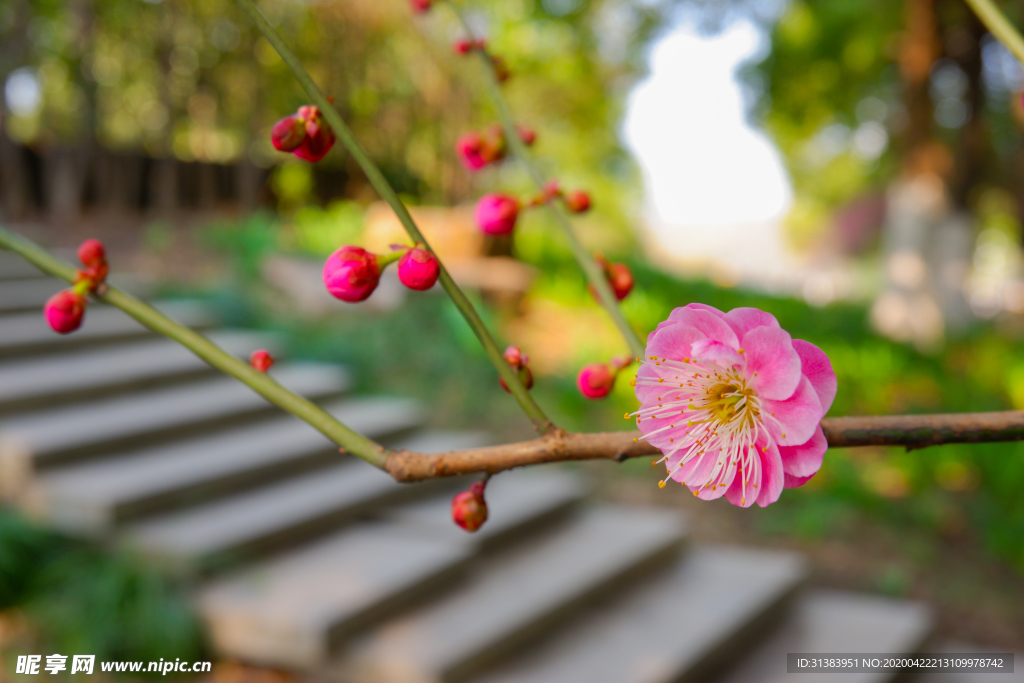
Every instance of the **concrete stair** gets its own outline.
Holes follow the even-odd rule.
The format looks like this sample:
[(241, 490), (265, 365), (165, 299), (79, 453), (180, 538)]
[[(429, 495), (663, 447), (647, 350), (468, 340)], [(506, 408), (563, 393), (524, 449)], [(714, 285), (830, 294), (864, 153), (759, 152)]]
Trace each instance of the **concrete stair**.
[[(785, 675), (785, 651), (911, 651), (924, 647), (933, 620), (922, 605), (805, 589), (808, 570), (799, 556), (772, 551), (687, 544), (685, 522), (676, 513), (593, 504), (583, 478), (559, 466), (504, 473), (488, 483), (489, 522), (476, 534), (465, 534), (449, 520), (450, 497), (469, 480), (442, 480), (406, 486), (338, 450), (311, 427), (269, 405), (250, 389), (218, 374), (187, 352), (110, 307), (91, 306), (82, 330), (63, 338), (47, 328), (38, 308), (60, 285), (0, 252), (0, 491), (9, 503), (64, 532), (130, 550), (166, 570), (192, 578), (197, 608), (217, 655), (291, 669), (338, 683), (557, 683), (775, 680)], [(316, 401), (349, 425), (389, 446), (430, 452), (485, 444), (487, 435), (429, 429), (417, 403), (393, 397), (347, 395), (351, 376), (341, 367), (281, 361), (270, 372), (279, 382)], [(273, 338), (249, 332), (213, 330), (215, 341), (242, 359), (257, 347), (277, 349)], [(193, 327), (216, 328), (216, 318), (201, 304), (176, 302), (161, 305), (168, 314)], [(842, 681), (884, 681), (893, 677), (846, 677)]]

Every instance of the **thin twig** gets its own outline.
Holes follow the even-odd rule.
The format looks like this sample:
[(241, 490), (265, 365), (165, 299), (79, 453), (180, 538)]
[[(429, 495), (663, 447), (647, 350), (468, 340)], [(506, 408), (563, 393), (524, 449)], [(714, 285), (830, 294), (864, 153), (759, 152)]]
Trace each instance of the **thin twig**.
[[(204, 336), (176, 322), (149, 305), (114, 287), (106, 286), (104, 292), (91, 294), (93, 298), (119, 308), (148, 328), (181, 344), (215, 368), (238, 379), (275, 405), (307, 422), (345, 450), (377, 467), (383, 467), (388, 452), (384, 447), (352, 430), (309, 400), (290, 391), (279, 384), (271, 376), (256, 370), (247, 363), (224, 351)], [(76, 269), (70, 264), (58, 259), (28, 240), (8, 231), (0, 225), (0, 248), (9, 250), (21, 256), (47, 274), (72, 282), (76, 276)]]
[(991, 0), (965, 0), (982, 22), (995, 37), (1024, 65), (1024, 39), (1017, 30)]
[[(602, 270), (576, 236), (563, 201), (552, 201), (547, 204), (555, 216), (556, 221), (566, 238), (575, 259), (583, 271), (589, 283), (597, 293), (600, 304), (607, 312), (620, 332), (632, 355), (638, 357), (645, 356), (645, 346), (623, 314), (616, 298)], [(484, 67), (488, 92), (496, 109), (507, 142), (514, 154), (522, 163), (539, 191), (543, 191), (547, 182), (521, 139), (489, 54), (483, 49), (475, 49)], [(466, 32), (468, 40), (474, 40), (472, 30), (461, 11), (453, 2), (448, 3)]]
[[(384, 469), (398, 481), (412, 481), (482, 472), (493, 474), (511, 468), (557, 462), (594, 459), (608, 459), (620, 462), (630, 458), (659, 454), (659, 450), (645, 441), (637, 440), (637, 432), (570, 433), (559, 430), (543, 437), (529, 441), (481, 448), (430, 454), (395, 451), (389, 455)], [(830, 447), (903, 446), (909, 450), (944, 444), (1017, 441), (1024, 440), (1024, 410), (986, 413), (825, 418), (821, 424)]]
[[(275, 49), (301, 86), (326, 119), (339, 139), (360, 166), (370, 183), (378, 193), (392, 208), (411, 239), (424, 244), (433, 254), (433, 250), (414, 222), (409, 212), (381, 171), (358, 142), (335, 108), (312, 79), (298, 58), (250, 0), (235, 0), (254, 23), (257, 29)], [(498, 346), (470, 301), (452, 279), (442, 262), (438, 259), (440, 266), (440, 283), (474, 332), (497, 371), (537, 430), (543, 434), (555, 427), (534, 400), (515, 372), (504, 358)]]

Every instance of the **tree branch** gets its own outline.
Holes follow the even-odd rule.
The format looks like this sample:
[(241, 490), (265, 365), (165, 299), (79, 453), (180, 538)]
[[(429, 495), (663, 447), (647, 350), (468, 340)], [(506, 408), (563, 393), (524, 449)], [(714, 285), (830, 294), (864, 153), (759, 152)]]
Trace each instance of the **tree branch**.
[[(573, 254), (589, 283), (597, 293), (599, 303), (613, 320), (633, 356), (642, 358), (645, 354), (645, 345), (624, 316), (616, 298), (602, 270), (577, 237), (563, 201), (551, 201), (547, 205), (555, 216), (556, 221), (566, 238)], [(521, 139), (489, 54), (483, 49), (475, 49), (485, 71), (488, 91), (496, 110), (507, 142), (515, 155), (522, 163), (539, 191), (543, 191), (547, 181), (534, 162), (530, 153)], [(449, 1), (449, 6), (467, 33), (467, 39), (474, 40), (472, 30), (458, 6)]]
[(1024, 65), (1024, 39), (1017, 30), (991, 0), (965, 0), (989, 31)]
[[(377, 467), (382, 467), (389, 452), (384, 447), (352, 430), (309, 400), (290, 391), (279, 384), (271, 376), (256, 370), (247, 363), (222, 350), (206, 337), (176, 322), (149, 305), (114, 287), (105, 286), (103, 292), (92, 293), (92, 298), (108, 303), (120, 309), (150, 329), (181, 344), (215, 368), (238, 379), (275, 405), (307, 422), (345, 450)], [(8, 231), (0, 225), (0, 249), (7, 249), (21, 256), (45, 273), (72, 283), (76, 277), (76, 269), (70, 264), (58, 259), (28, 240)]]
[[(257, 29), (275, 49), (301, 86), (329, 123), (338, 138), (357, 162), (372, 186), (391, 207), (413, 242), (419, 242), (437, 256), (414, 222), (409, 212), (381, 171), (357, 141), (333, 105), (315, 83), (295, 54), (256, 8), (250, 0), (235, 0), (252, 21)], [(512, 394), (539, 432), (544, 433), (554, 429), (554, 425), (536, 403), (515, 372), (504, 358), (501, 351), (472, 304), (451, 277), (439, 258), (441, 284), (472, 330)]]
[[(645, 441), (638, 441), (637, 432), (571, 433), (559, 430), (530, 441), (481, 448), (432, 454), (393, 451), (388, 456), (383, 468), (397, 480), (408, 482), (482, 472), (490, 474), (517, 467), (573, 460), (608, 459), (621, 462), (629, 458), (659, 454), (659, 450)], [(830, 447), (905, 446), (908, 450), (943, 444), (997, 442), (1024, 440), (1024, 410), (980, 413), (825, 418), (820, 422)]]

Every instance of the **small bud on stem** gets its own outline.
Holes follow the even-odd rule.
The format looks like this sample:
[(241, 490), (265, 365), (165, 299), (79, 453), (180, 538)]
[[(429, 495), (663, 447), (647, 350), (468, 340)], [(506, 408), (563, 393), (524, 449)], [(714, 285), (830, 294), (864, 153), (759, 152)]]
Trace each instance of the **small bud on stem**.
[[(516, 370), (519, 378), (527, 390), (531, 389), (534, 383), (534, 378), (531, 370), (528, 366), (529, 361), (529, 357), (521, 352), (518, 346), (509, 346), (504, 353), (504, 357), (513, 369)], [(511, 393), (511, 391), (503, 379), (499, 376), (499, 383), (506, 392)]]
[(488, 518), (488, 511), (484, 496), (484, 492), (489, 476), (469, 486), (469, 490), (460, 492), (453, 498), (451, 507), (453, 521), (467, 532), (476, 532)]
[(251, 366), (260, 372), (266, 373), (273, 364), (274, 363), (274, 359), (268, 351), (262, 349), (253, 352), (250, 357), (249, 361)]

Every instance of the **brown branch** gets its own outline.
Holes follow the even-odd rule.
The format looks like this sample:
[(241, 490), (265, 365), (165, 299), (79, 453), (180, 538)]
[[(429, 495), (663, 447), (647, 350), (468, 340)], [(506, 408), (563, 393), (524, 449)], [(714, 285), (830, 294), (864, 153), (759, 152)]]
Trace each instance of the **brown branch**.
[[(432, 454), (398, 451), (389, 454), (383, 468), (397, 480), (407, 482), (482, 472), (490, 474), (517, 467), (572, 460), (609, 459), (621, 462), (629, 458), (657, 454), (658, 450), (644, 441), (635, 441), (637, 432), (574, 433), (558, 430), (534, 440), (488, 447)], [(949, 443), (976, 443), (1024, 440), (1024, 411), (979, 413), (825, 418), (821, 424), (830, 447), (848, 447), (892, 445), (914, 449)]]

